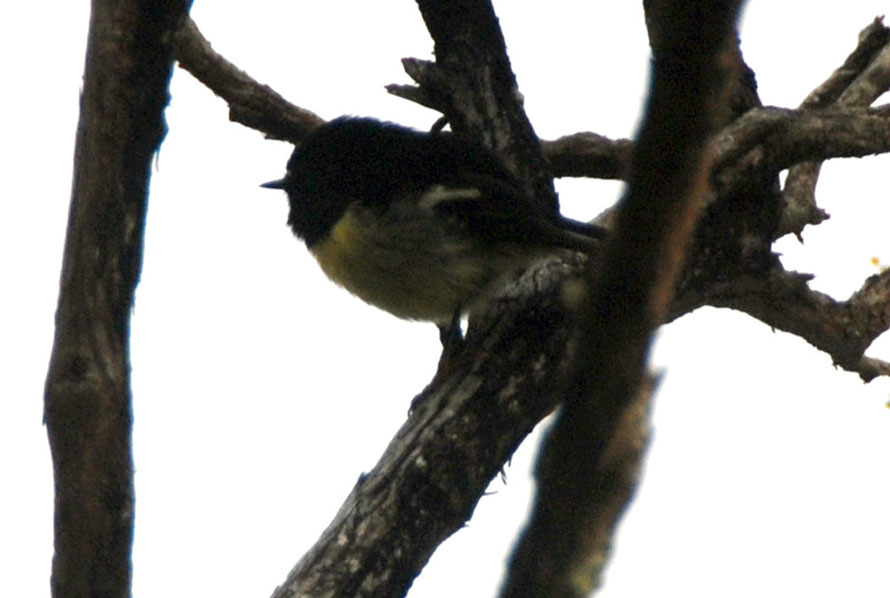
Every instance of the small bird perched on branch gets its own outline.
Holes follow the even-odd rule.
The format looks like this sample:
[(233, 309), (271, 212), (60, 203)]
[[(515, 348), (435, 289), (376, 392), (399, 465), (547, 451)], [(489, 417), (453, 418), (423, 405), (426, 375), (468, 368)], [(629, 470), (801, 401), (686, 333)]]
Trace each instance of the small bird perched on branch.
[(288, 162), (285, 177), (261, 186), (286, 191), (290, 206), (288, 222), (297, 237), (303, 240), (329, 278), (365, 301), (404, 319), (434, 321), (444, 333), (531, 263), (559, 248), (588, 252), (604, 232), (602, 228), (567, 219), (525, 194), (494, 154), (482, 146), (447, 132), (426, 133), (370, 118), (340, 117), (316, 129), (295, 149)]

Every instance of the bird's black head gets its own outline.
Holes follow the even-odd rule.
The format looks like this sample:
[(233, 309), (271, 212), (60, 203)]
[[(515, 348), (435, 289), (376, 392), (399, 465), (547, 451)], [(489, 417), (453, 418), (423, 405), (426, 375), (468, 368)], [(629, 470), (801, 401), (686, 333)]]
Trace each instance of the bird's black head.
[(288, 162), (286, 178), (263, 185), (268, 188), (284, 189), (287, 193), (290, 205), (289, 224), (297, 235), (310, 247), (325, 237), (350, 205), (357, 202), (374, 209), (385, 210), (395, 198), (414, 192), (419, 193), (432, 186), (455, 182), (465, 170), (489, 170), (492, 175), (503, 176), (500, 164), (492, 155), (476, 145), (459, 140), (449, 133), (425, 133), (371, 118), (340, 117), (318, 128), (296, 148)]

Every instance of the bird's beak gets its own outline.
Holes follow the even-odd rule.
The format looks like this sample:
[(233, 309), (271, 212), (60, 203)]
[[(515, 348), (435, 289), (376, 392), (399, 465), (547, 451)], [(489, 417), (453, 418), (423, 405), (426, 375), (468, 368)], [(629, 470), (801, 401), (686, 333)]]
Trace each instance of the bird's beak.
[(260, 185), (262, 188), (273, 189), (285, 189), (287, 180), (285, 178), (281, 179), (267, 182)]

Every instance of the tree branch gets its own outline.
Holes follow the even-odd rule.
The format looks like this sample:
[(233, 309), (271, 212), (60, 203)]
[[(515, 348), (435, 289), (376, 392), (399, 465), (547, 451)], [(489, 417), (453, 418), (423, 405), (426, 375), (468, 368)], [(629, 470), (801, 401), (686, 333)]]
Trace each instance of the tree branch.
[(489, 0), (454, 0), (444, 3), (433, 0), (417, 0), (421, 14), (434, 42), (435, 63), (417, 63), (407, 70), (428, 96), (436, 98), (453, 129), (477, 138), (494, 151), (526, 187), (531, 195), (555, 208), (557, 204), (551, 176), (547, 171), (534, 131), (523, 109), (521, 98), (505, 47), (504, 38)]
[(629, 174), (633, 143), (630, 139), (613, 140), (591, 132), (580, 132), (570, 135), (564, 136), (552, 141), (541, 140), (542, 151), (555, 177), (587, 177), (607, 179), (626, 179)]
[[(839, 109), (825, 113), (829, 122), (823, 124), (820, 119), (823, 112), (774, 108), (753, 109), (714, 143), (720, 154), (715, 162), (724, 168), (746, 154), (753, 154), (749, 159), (763, 176), (773, 175), (803, 159), (853, 157), (888, 152), (884, 120), (888, 117), (886, 108), (875, 111), (847, 110)], [(192, 20), (188, 19), (177, 33), (175, 55), (181, 66), (229, 104), (231, 120), (259, 131), (268, 137), (298, 143), (310, 131), (325, 121), (312, 112), (288, 102), (266, 85), (260, 84), (214, 51)], [(580, 132), (550, 141), (541, 139), (540, 148), (554, 177), (627, 178), (633, 142), (627, 139), (614, 140), (591, 132)], [(446, 83), (433, 62), (404, 58), (403, 63), (411, 76), (424, 82), (428, 87), (397, 85), (386, 86), (390, 93), (442, 111), (445, 101), (432, 99), (447, 93)], [(734, 170), (727, 170), (719, 182), (721, 188), (736, 188), (747, 178), (744, 170), (753, 165), (749, 163)], [(784, 127), (789, 127), (795, 152), (785, 155), (780, 144)], [(880, 26), (880, 30), (862, 41), (862, 45), (874, 51), (872, 37), (882, 38), (881, 31), (890, 31)], [(847, 136), (847, 144), (835, 144), (830, 136), (836, 132)], [(852, 139), (857, 130), (865, 131), (860, 139)], [(822, 84), (832, 90), (841, 83)], [(763, 143), (771, 143), (772, 147), (761, 149)], [(769, 154), (770, 160), (760, 157), (761, 153)], [(849, 78), (841, 78), (842, 83), (850, 84)], [(880, 25), (871, 24), (866, 32)], [(877, 131), (878, 135), (873, 138), (870, 131)]]
[(152, 4), (93, 0), (79, 119), (74, 156), (74, 175), (56, 318), (55, 336), (45, 390), (45, 416), (53, 462), (55, 490), (55, 542), (51, 586), (56, 598), (126, 597), (130, 595), (130, 553), (133, 530), (133, 470), (131, 450), (131, 413), (128, 342), (130, 308), (141, 268), (143, 235), (151, 160), (166, 132), (162, 114), (168, 100), (168, 86), (172, 69), (172, 38), (191, 2), (171, 0)]
[(871, 343), (890, 328), (890, 270), (868, 278), (860, 289), (845, 301), (837, 301), (825, 294), (810, 289), (806, 283), (811, 277), (792, 272), (776, 270), (763, 278), (744, 277), (710, 287), (702, 297), (691, 292), (676, 302), (672, 317), (687, 313), (692, 305), (707, 305), (732, 308), (746, 313), (775, 328), (797, 335), (831, 356), (835, 365), (859, 374), (863, 381), (868, 382), (878, 376), (890, 374), (890, 364), (864, 355)]
[(260, 84), (212, 49), (209, 41), (204, 38), (191, 18), (187, 18), (176, 33), (174, 56), (181, 66), (229, 104), (229, 120), (263, 132), (268, 138), (299, 142), (314, 128), (324, 123), (323, 119), (310, 111), (293, 105), (268, 86)]
[[(543, 262), (492, 302), (487, 312), (473, 314), (462, 359), (431, 382), (417, 408), (396, 436), (375, 468), (359, 482), (315, 547), (300, 561), (274, 596), (319, 595), (394, 595), (404, 592), (440, 541), (464, 524), (490, 479), (534, 425), (558, 403), (556, 373), (564, 367), (569, 334), (577, 322), (566, 314), (564, 285), (579, 276), (586, 262), (582, 257), (565, 255)], [(517, 100), (518, 95), (494, 15), (487, 3), (457, 2), (455, 12), (434, 2), (421, 2), (421, 10), (436, 41), (437, 63), (406, 58), (404, 67), (420, 86), (395, 86), (391, 92), (445, 112), (452, 126), (485, 139), (545, 202), (551, 191), (544, 163), (534, 156), (540, 150), (557, 176), (627, 177), (632, 143), (627, 140), (612, 141), (586, 132), (538, 145)], [(767, 183), (793, 160), (887, 151), (881, 134), (837, 142), (824, 131), (846, 132), (886, 130), (886, 110), (836, 109), (821, 113), (804, 110), (757, 109), (720, 136), (714, 158), (721, 165), (707, 206), (730, 204), (753, 172)], [(197, 50), (180, 41), (176, 54), (182, 65), (229, 102), (233, 120), (296, 143), (321, 119), (286, 102), (199, 44)], [(719, 253), (696, 265), (691, 284), (683, 284), (669, 311), (670, 319), (709, 302), (716, 305), (749, 300), (755, 306), (745, 311), (764, 320), (801, 317), (791, 308), (784, 312), (768, 307), (777, 298), (766, 293), (763, 278), (789, 276), (772, 263), (753, 274), (744, 254)], [(626, 432), (605, 432), (607, 448), (600, 473), (614, 472), (604, 522), (615, 521), (631, 489), (646, 436), (646, 394), (641, 392), (621, 416)], [(853, 342), (843, 348), (830, 342), (831, 319), (850, 314), (838, 307), (823, 310), (822, 333), (804, 332), (817, 340), (820, 349), (836, 353), (862, 372), (886, 374), (885, 364), (860, 356), (853, 361)], [(881, 306), (868, 313), (863, 307), (846, 319), (854, 338), (881, 328)], [(738, 245), (746, 231), (731, 227), (733, 220), (716, 218), (699, 224), (713, 238)], [(758, 103), (749, 88), (732, 105)], [(873, 305), (881, 303), (881, 285), (868, 294)], [(775, 230), (755, 228), (768, 244)], [(742, 296), (746, 285), (761, 290)], [(595, 254), (588, 261), (599, 265), (602, 256)]]
[[(556, 259), (529, 273), (519, 287), (499, 300), (497, 314), (473, 314), (463, 351), (446, 373), (439, 373), (376, 467), (362, 479), (314, 548), (297, 564), (273, 596), (402, 596), (440, 542), (464, 525), (489, 482), (532, 428), (556, 404), (555, 379), (569, 329), (559, 299), (560, 279), (577, 266)], [(446, 3), (420, 1), (420, 10), (435, 42), (436, 64), (417, 62), (415, 72), (428, 96), (444, 98), (445, 112), (453, 129), (484, 139), (544, 202), (556, 200), (533, 132), (522, 110), (498, 23), (488, 1), (469, 0)]]
[(513, 555), (502, 595), (510, 598), (585, 597), (598, 586), (615, 527), (635, 487), (635, 475), (639, 458), (616, 472), (608, 457), (628, 409), (640, 395), (651, 335), (660, 324), (669, 303), (707, 188), (710, 169), (708, 140), (728, 116), (730, 82), (736, 79), (731, 58), (736, 2), (673, 2), (666, 0), (647, 4), (654, 60), (650, 98), (634, 152), (628, 190), (619, 207), (616, 229), (608, 247), (601, 277), (593, 269), (589, 283), (596, 290), (585, 303), (578, 322), (574, 358), (567, 367), (563, 405), (543, 445), (536, 472), (537, 490), (533, 513)]
[(708, 203), (717, 202), (719, 197), (730, 195), (753, 179), (766, 179), (793, 165), (815, 158), (859, 157), (890, 152), (890, 105), (877, 108), (824, 109), (817, 112), (770, 107), (751, 110), (723, 131), (717, 139), (714, 177), (715, 189)]
[[(890, 106), (869, 109), (856, 107), (823, 109), (819, 111), (771, 107), (753, 108), (718, 135), (714, 143), (716, 180), (715, 194), (708, 202), (718, 201), (721, 196), (743, 186), (753, 176), (759, 178), (769, 178), (803, 160), (857, 157), (890, 152), (888, 126)], [(591, 132), (580, 132), (551, 141), (541, 140), (542, 151), (555, 176), (568, 176), (626, 180), (633, 141), (625, 139), (613, 140)]]
[(569, 274), (579, 275), (582, 265), (579, 255), (568, 260), (553, 259), (543, 262), (502, 295), (487, 313), (478, 314), (466, 335), (466, 349), (452, 366), (450, 374), (438, 376), (423, 394), (411, 416), (393, 438), (375, 468), (361, 478), (317, 543), (297, 564), (273, 595), (277, 598), (304, 596), (403, 596), (438, 544), (465, 524), (487, 486), (532, 428), (557, 405), (554, 389), (570, 326), (561, 299), (562, 283)]
[[(839, 107), (868, 106), (890, 87), (890, 29), (884, 26), (881, 19), (876, 19), (860, 33), (858, 46), (831, 76), (802, 102), (801, 108), (811, 110), (835, 106)], [(801, 163), (790, 167), (784, 186), (782, 214), (775, 238), (791, 233), (799, 237), (806, 224), (818, 224), (829, 217), (816, 203), (815, 190), (822, 164), (822, 159)]]

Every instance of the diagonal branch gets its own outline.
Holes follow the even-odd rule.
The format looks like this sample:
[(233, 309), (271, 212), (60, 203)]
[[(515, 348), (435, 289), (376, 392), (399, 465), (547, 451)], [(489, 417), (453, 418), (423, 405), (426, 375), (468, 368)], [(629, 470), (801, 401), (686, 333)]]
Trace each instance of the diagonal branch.
[[(408, 422), (398, 432), (375, 468), (362, 478), (318, 543), (302, 558), (273, 596), (402, 596), (438, 545), (465, 524), (484, 490), (521, 441), (556, 404), (556, 378), (570, 327), (560, 299), (561, 282), (570, 271), (579, 271), (578, 257), (550, 260), (525, 276), (520, 284), (498, 300), (491, 314), (473, 314), (462, 354), (424, 392)], [(436, 44), (436, 65), (426, 77), (448, 91), (448, 118), (453, 128), (481, 137), (524, 177), (543, 200), (553, 199), (551, 182), (545, 173), (534, 134), (521, 108), (497, 20), (488, 0), (466, 0), (448, 3), (420, 2), (420, 9)], [(478, 72), (486, 74), (477, 80), (465, 80)]]
[(187, 18), (176, 33), (174, 55), (182, 67), (228, 103), (230, 120), (265, 133), (269, 138), (298, 142), (310, 131), (325, 121), (310, 111), (293, 105), (269, 87), (259, 83), (213, 50), (208, 40), (204, 38), (191, 18)]
[[(837, 109), (829, 112), (766, 108), (752, 110), (730, 128), (723, 132), (715, 145), (720, 153), (715, 162), (719, 165), (737, 162), (740, 156), (751, 154), (748, 162), (736, 169), (726, 171), (718, 183), (725, 188), (736, 187), (747, 178), (747, 168), (756, 167), (759, 176), (769, 176), (791, 166), (802, 159), (850, 157), (889, 152), (886, 129), (887, 109), (869, 111)], [(189, 18), (177, 33), (175, 55), (181, 66), (229, 104), (231, 120), (260, 131), (270, 138), (298, 142), (312, 129), (325, 121), (312, 112), (288, 102), (268, 86), (259, 83), (214, 51)], [(626, 179), (633, 142), (627, 139), (614, 140), (589, 132), (580, 132), (553, 140), (540, 142), (541, 150), (554, 176)], [(433, 63), (406, 58), (404, 62), (412, 76), (425, 82), (437, 93), (445, 93), (445, 83)], [(422, 104), (441, 107), (442, 102), (422, 99), (434, 95), (428, 88), (409, 86), (389, 86), (391, 92), (410, 98)], [(785, 155), (781, 144), (786, 128), (794, 151)], [(874, 51), (873, 37), (881, 38), (881, 33), (873, 33), (861, 43)], [(835, 143), (834, 134), (845, 136), (846, 143)], [(858, 130), (863, 132), (859, 139), (854, 138)], [(841, 83), (833, 83), (829, 88), (833, 89)], [(878, 26), (873, 23), (867, 31)], [(763, 143), (771, 146), (761, 149)], [(826, 123), (819, 118), (824, 114)]]
[(372, 470), (361, 477), (324, 533), (287, 576), (287, 580), (273, 593), (274, 598), (305, 596), (402, 596), (440, 543), (464, 525), (490, 482), (533, 427), (556, 406), (557, 365), (563, 354), (571, 326), (560, 300), (562, 284), (568, 274), (579, 274), (581, 265), (556, 259), (545, 262), (529, 273), (497, 301), (489, 313), (477, 316), (466, 337), (466, 350), (445, 376), (436, 377)]
[[(465, 522), (488, 483), (523, 438), (558, 402), (556, 373), (564, 359), (572, 322), (563, 303), (563, 282), (579, 275), (584, 261), (576, 255), (543, 262), (492, 303), (489, 313), (475, 315), (468, 332), (465, 356), (424, 391), (424, 399), (394, 439), (376, 467), (359, 482), (315, 547), (300, 561), (274, 596), (319, 595), (397, 595), (404, 592), (438, 544)], [(439, 2), (420, 3), (431, 32), (441, 31), (436, 19), (461, 19), (481, 11), (476, 23), (454, 25), (465, 34), (454, 46), (437, 41), (437, 61), (453, 48), (459, 60), (446, 70), (437, 62), (405, 61), (422, 87), (411, 87), (417, 98), (446, 112), (453, 126), (479, 134), (519, 172), (527, 172), (530, 185), (544, 197), (550, 192), (543, 163), (534, 157), (538, 144), (522, 112), (512, 75), (490, 73), (481, 79), (460, 80), (478, 68), (510, 69), (505, 57), (486, 64), (484, 56), (504, 52), (498, 26), (487, 2), (456, 2), (453, 6), (474, 5), (474, 12), (451, 12)], [(196, 29), (191, 25), (179, 32), (177, 56), (183, 66), (230, 103), (232, 119), (276, 137), (298, 142), (321, 119), (285, 101), (211, 51), (205, 41), (196, 44)], [(733, 168), (734, 160), (747, 160), (762, 172), (785, 167), (781, 132), (784, 126), (800, 135), (794, 151), (800, 155), (825, 157), (837, 149), (828, 138), (813, 134), (823, 124), (811, 113), (766, 109), (752, 113), (746, 125), (751, 130), (736, 129), (737, 145), (723, 143), (721, 186), (730, 190), (751, 171)], [(539, 145), (556, 175), (626, 177), (631, 141), (612, 141), (589, 134), (579, 134)], [(634, 409), (645, 411), (645, 399), (624, 413), (633, 432), (611, 447), (625, 481), (636, 471), (620, 466), (638, 462), (646, 425), (628, 415)], [(705, 294), (708, 289), (732, 289), (724, 279), (707, 279), (695, 293), (688, 291), (674, 301), (670, 318), (708, 302), (729, 301)], [(858, 120), (885, 127), (883, 111), (832, 110), (827, 117), (839, 131)], [(841, 149), (865, 152), (881, 139), (851, 141)], [(860, 357), (860, 370), (881, 371), (881, 365)], [(766, 315), (762, 317), (794, 317), (794, 313)], [(765, 293), (751, 300), (766, 304)], [(880, 289), (868, 294), (877, 302)]]
[(871, 276), (847, 301), (837, 301), (827, 295), (810, 289), (807, 285), (808, 276), (777, 270), (762, 279), (744, 278), (712, 286), (703, 297), (686, 297), (675, 305), (678, 313), (686, 313), (690, 302), (734, 309), (744, 312), (775, 328), (797, 335), (831, 356), (834, 364), (859, 375), (867, 383), (878, 376), (890, 376), (890, 364), (864, 355), (871, 343), (890, 328), (890, 271)]

